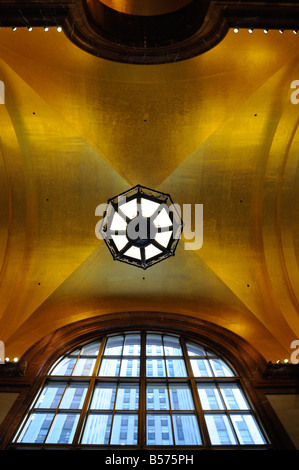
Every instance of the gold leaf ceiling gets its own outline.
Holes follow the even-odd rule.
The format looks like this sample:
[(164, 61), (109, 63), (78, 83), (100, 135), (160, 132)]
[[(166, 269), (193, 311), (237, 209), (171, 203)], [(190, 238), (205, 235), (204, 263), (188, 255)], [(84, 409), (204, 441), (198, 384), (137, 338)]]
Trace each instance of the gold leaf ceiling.
[[(180, 313), (213, 322), (238, 334), (248, 341), (268, 360), (290, 358), (290, 343), (299, 337), (299, 271), (299, 177), (298, 170), (299, 138), (298, 129), (299, 107), (290, 102), (291, 82), (299, 78), (298, 36), (287, 30), (282, 36), (278, 31), (234, 34), (232, 30), (221, 43), (209, 52), (190, 60), (164, 65), (130, 65), (106, 61), (82, 51), (54, 29), (46, 33), (41, 29), (12, 31), (3, 27), (0, 33), (0, 79), (5, 83), (6, 101), (0, 108), (0, 337), (5, 343), (7, 356), (20, 357), (31, 345), (50, 332), (71, 322), (112, 312), (143, 310)], [(177, 204), (203, 204), (203, 245), (200, 250), (184, 250), (184, 237), (179, 244), (175, 256), (144, 271), (113, 260), (104, 243), (95, 236), (96, 206), (137, 184), (169, 193)]]

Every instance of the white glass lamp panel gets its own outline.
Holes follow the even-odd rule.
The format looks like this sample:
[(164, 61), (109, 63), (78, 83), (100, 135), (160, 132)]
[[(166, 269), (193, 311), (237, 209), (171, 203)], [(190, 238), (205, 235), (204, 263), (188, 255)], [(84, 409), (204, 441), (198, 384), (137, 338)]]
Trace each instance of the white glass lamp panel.
[(172, 234), (171, 230), (166, 232), (158, 232), (155, 237), (155, 239), (159, 244), (165, 248), (167, 248), (168, 245)]
[(151, 217), (156, 210), (157, 210), (160, 205), (161, 204), (147, 199), (146, 198), (142, 198), (141, 200), (141, 204), (142, 216), (145, 217)]
[(126, 230), (127, 226), (127, 224), (124, 218), (120, 216), (117, 212), (114, 212), (113, 218), (111, 223), (110, 230)]
[(163, 252), (162, 251), (153, 245), (151, 244), (145, 247), (145, 254), (146, 260), (150, 259), (159, 254)]
[(120, 251), (125, 247), (128, 242), (128, 240), (126, 236), (124, 235), (111, 235), (111, 237), (115, 244), (118, 251)]
[(132, 219), (136, 217), (137, 215), (137, 200), (135, 199), (132, 200), (123, 204), (119, 206), (119, 208), (128, 218)]
[(172, 226), (172, 222), (165, 208), (162, 209), (162, 210), (157, 216), (154, 221), (154, 223), (157, 228), (170, 227)]
[(140, 248), (133, 246), (131, 246), (124, 254), (129, 257), (132, 258), (139, 260), (141, 260), (141, 255)]

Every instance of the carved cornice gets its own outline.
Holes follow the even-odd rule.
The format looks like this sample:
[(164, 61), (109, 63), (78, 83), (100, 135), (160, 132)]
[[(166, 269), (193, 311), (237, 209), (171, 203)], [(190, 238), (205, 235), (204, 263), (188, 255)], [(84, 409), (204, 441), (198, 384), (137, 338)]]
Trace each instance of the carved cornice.
[(8, 0), (0, 3), (0, 27), (55, 26), (61, 25), (67, 37), (80, 48), (96, 56), (113, 61), (136, 64), (153, 64), (179, 61), (194, 57), (215, 47), (225, 36), (230, 28), (236, 27), (243, 28), (294, 29), (299, 28), (299, 6), (297, 1), (282, 2), (272, 1), (265, 2), (238, 0), (229, 1), (197, 0), (182, 3), (182, 8), (157, 15), (131, 15), (111, 8), (99, 0), (56, 0), (55, 2), (47, 0)]

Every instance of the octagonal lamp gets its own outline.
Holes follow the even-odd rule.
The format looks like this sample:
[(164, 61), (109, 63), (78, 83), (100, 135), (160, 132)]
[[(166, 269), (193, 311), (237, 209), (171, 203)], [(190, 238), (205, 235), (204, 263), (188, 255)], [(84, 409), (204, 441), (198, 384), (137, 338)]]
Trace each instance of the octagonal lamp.
[(113, 198), (108, 200), (106, 210), (100, 228), (101, 235), (115, 260), (127, 263), (145, 269), (169, 257), (174, 256), (183, 228), (183, 223), (178, 208), (172, 201), (170, 195), (137, 185), (133, 188)]

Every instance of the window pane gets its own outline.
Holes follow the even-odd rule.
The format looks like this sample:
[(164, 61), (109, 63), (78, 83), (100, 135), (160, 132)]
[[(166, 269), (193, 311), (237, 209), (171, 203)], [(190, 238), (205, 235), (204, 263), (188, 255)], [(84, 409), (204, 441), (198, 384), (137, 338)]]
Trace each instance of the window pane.
[(164, 377), (166, 376), (164, 360), (162, 359), (147, 359), (146, 364), (146, 373), (147, 377)]
[(30, 416), (22, 433), (18, 439), (18, 442), (29, 443), (43, 443), (53, 419), (55, 413), (32, 413)]
[(90, 414), (88, 417), (82, 440), (82, 444), (108, 444), (109, 442), (110, 431), (112, 419), (112, 415), (108, 414)]
[(211, 359), (210, 361), (213, 371), (214, 375), (219, 377), (222, 376), (234, 376), (234, 374), (232, 370), (225, 364), (225, 362), (220, 359)]
[(239, 414), (237, 415), (233, 414), (231, 417), (234, 427), (238, 437), (241, 444), (265, 444), (265, 441), (260, 431), (259, 430), (254, 418), (250, 415), (243, 415)]
[(168, 356), (182, 356), (182, 352), (180, 344), (179, 338), (170, 336), (164, 336), (164, 347), (165, 355)]
[(114, 408), (114, 404), (116, 393), (116, 385), (112, 384), (97, 384), (94, 390), (94, 392), (91, 404), (91, 409), (108, 409), (112, 410)]
[(167, 373), (168, 377), (186, 377), (187, 375), (186, 369), (185, 365), (184, 360), (180, 359), (176, 360), (171, 359), (167, 359), (166, 362), (167, 369)]
[(229, 445), (237, 443), (227, 416), (225, 415), (206, 415), (205, 417), (210, 437), (212, 444), (217, 445)]
[(114, 337), (109, 337), (107, 341), (104, 354), (107, 355), (120, 355), (122, 354), (123, 342), (123, 336), (116, 336)]
[(131, 335), (126, 335), (125, 340), (124, 346), (123, 355), (130, 355), (139, 356), (140, 354), (140, 348), (141, 344), (140, 343), (141, 339), (140, 338), (140, 334), (129, 334)]
[(242, 392), (237, 384), (221, 384), (220, 387), (226, 406), (229, 409), (249, 409), (249, 407), (245, 398)]
[(205, 355), (205, 351), (204, 348), (199, 345), (192, 343), (188, 342), (186, 343), (188, 355), (191, 356), (203, 356)]
[(201, 385), (197, 385), (197, 387), (202, 407), (205, 410), (220, 410), (224, 409), (224, 407), (222, 399), (220, 394), (219, 391), (215, 385), (211, 384), (203, 384)]
[(65, 409), (80, 409), (82, 408), (87, 391), (88, 385), (86, 384), (72, 384), (70, 385), (69, 385), (64, 395), (60, 405), (60, 408)]
[(40, 396), (36, 405), (36, 408), (51, 408), (55, 409), (58, 407), (66, 386), (66, 383), (62, 383), (58, 384), (52, 383), (54, 384), (47, 384), (44, 388), (42, 393)]
[(195, 377), (210, 377), (213, 375), (209, 365), (208, 361), (204, 359), (191, 359), (191, 364), (193, 373)]
[(120, 385), (118, 388), (116, 404), (116, 409), (119, 410), (138, 410), (139, 400), (139, 386), (137, 385), (133, 385), (127, 384), (129, 385)]
[(125, 444), (130, 445), (137, 444), (138, 420), (138, 415), (134, 414), (120, 415), (118, 414), (114, 416), (112, 433), (111, 438), (111, 444)]
[(191, 392), (187, 384), (186, 385), (178, 384), (174, 384), (176, 385), (171, 385), (169, 390), (170, 394), (171, 406), (172, 410), (190, 410), (194, 409), (193, 401), (192, 397)]
[(133, 376), (134, 377), (139, 376), (140, 370), (140, 363), (139, 359), (123, 359), (121, 365), (120, 377), (121, 376), (129, 377)]
[(77, 362), (72, 375), (75, 376), (90, 376), (92, 375), (96, 359), (88, 358), (79, 358)]
[(72, 371), (76, 361), (76, 358), (69, 358), (67, 357), (64, 359), (55, 366), (51, 374), (52, 375), (57, 376), (61, 375), (62, 376), (70, 376), (72, 373)]
[(151, 334), (147, 334), (146, 345), (146, 355), (149, 356), (159, 356), (163, 355), (162, 337), (161, 335)]
[(102, 341), (98, 341), (86, 345), (82, 348), (81, 355), (96, 355), (98, 354), (101, 342)]
[(68, 444), (72, 442), (76, 428), (79, 418), (80, 414), (68, 414), (63, 413), (56, 415), (48, 436), (45, 443), (53, 443)]
[(169, 404), (168, 393), (167, 388), (165, 384), (149, 384), (147, 387), (147, 395), (146, 399), (147, 407), (148, 410), (168, 410), (169, 408)]
[(201, 439), (200, 435), (197, 421), (195, 415), (173, 415), (174, 432), (175, 436), (175, 441), (176, 445), (197, 445), (201, 444)]
[(147, 445), (173, 445), (173, 441), (171, 423), (169, 415), (155, 415), (151, 414), (147, 416)]
[(120, 364), (120, 359), (103, 359), (100, 369), (99, 374), (99, 376), (118, 376), (119, 372)]

